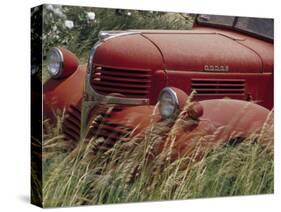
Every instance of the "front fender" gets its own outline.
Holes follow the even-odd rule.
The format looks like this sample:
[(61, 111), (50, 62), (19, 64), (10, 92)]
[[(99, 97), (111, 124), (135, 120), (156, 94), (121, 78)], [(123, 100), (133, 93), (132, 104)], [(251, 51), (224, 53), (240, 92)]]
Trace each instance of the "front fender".
[(202, 117), (200, 117), (199, 124), (191, 130), (182, 128), (182, 130), (177, 133), (177, 137), (174, 148), (174, 158), (189, 152), (191, 153), (194, 149), (199, 148), (203, 151), (228, 142), (234, 139), (246, 138), (260, 132), (270, 113), (269, 110), (259, 105), (253, 103), (240, 100), (224, 99), (220, 99), (218, 100), (206, 100), (200, 102), (203, 107), (204, 112)]
[[(198, 102), (203, 106), (203, 114), (198, 121), (184, 120), (182, 125), (175, 133), (176, 137), (173, 148), (174, 150), (174, 157), (176, 157), (194, 149), (198, 144), (208, 146), (224, 143), (234, 138), (245, 138), (251, 134), (259, 132), (267, 118), (270, 112), (269, 110), (259, 105), (249, 102), (239, 100), (225, 99), (216, 99), (214, 100), (207, 100)], [(121, 111), (112, 113), (112, 115), (106, 120), (109, 122), (118, 124), (133, 129), (133, 135), (142, 134), (149, 125), (152, 124), (156, 127), (163, 122), (159, 114), (158, 109), (153, 106), (138, 106), (134, 107), (124, 107)], [(161, 147), (158, 147), (158, 151), (156, 154), (163, 150), (164, 144), (166, 141), (171, 130), (165, 135), (158, 135), (163, 137), (163, 143)]]
[(51, 78), (44, 84), (43, 89), (43, 104), (44, 118), (48, 118), (52, 119), (55, 118), (56, 114), (71, 106), (75, 107), (80, 108), (81, 101), (83, 94), (84, 85), (86, 72), (86, 65), (80, 65), (74, 73), (70, 76), (68, 78), (56, 80)]

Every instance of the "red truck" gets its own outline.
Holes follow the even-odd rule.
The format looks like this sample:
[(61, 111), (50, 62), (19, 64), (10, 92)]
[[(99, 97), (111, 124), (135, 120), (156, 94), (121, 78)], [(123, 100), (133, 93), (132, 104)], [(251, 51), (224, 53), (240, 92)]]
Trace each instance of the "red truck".
[[(261, 128), (273, 106), (273, 57), (273, 20), (269, 19), (208, 15), (197, 15), (192, 29), (184, 31), (151, 30), (105, 31), (100, 32), (99, 39), (90, 52), (87, 65), (79, 65), (79, 61), (75, 55), (66, 49), (57, 47), (52, 49), (48, 57), (48, 70), (51, 77), (44, 85), (44, 116), (52, 119), (55, 112), (66, 110), (66, 115), (63, 124), (63, 131), (67, 139), (78, 140), (90, 135), (102, 137), (112, 145), (118, 140), (125, 140), (126, 136), (130, 134), (140, 134), (152, 121), (156, 123), (175, 119), (183, 108), (189, 95), (194, 91), (193, 104), (188, 108), (186, 119), (193, 120), (187, 130), (182, 130), (177, 136), (178, 152), (184, 151), (188, 146), (187, 139), (203, 133), (212, 134), (222, 127), (222, 132), (216, 133), (216, 140), (226, 140), (245, 137)], [(114, 106), (110, 113), (102, 110), (110, 106)], [(97, 113), (102, 118), (102, 122), (95, 119)]]

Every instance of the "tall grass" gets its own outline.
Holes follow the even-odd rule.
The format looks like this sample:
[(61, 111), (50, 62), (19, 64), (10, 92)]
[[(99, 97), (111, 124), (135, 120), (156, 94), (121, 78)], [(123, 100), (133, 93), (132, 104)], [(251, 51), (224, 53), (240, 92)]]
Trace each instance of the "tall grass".
[[(49, 126), (45, 123), (46, 132), (44, 141), (43, 186), (43, 207), (49, 207), (100, 204), (163, 200), (171, 200), (193, 198), (272, 193), (274, 185), (273, 168), (273, 112), (271, 112), (260, 133), (251, 135), (240, 144), (235, 146), (225, 145), (209, 148), (201, 158), (197, 158), (200, 145), (191, 152), (175, 160), (171, 160), (171, 151), (178, 128), (182, 123), (183, 113), (180, 113), (175, 122), (156, 124), (152, 122), (142, 134), (131, 138), (127, 143), (119, 141), (110, 149), (92, 152), (98, 144), (105, 140), (95, 137), (86, 141), (79, 141), (77, 145), (65, 140), (61, 135), (61, 125), (63, 117), (59, 117), (56, 126)], [(154, 154), (158, 146), (165, 144), (161, 154)]]

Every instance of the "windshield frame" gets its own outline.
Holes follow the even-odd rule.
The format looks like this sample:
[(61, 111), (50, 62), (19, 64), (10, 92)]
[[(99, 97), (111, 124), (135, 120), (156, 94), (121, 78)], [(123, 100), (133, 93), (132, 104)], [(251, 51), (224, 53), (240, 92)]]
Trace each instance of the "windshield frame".
[[(243, 33), (252, 36), (257, 37), (264, 40), (273, 42), (274, 40), (274, 19), (273, 22), (273, 37), (260, 33), (248, 30), (243, 29), (236, 26), (239, 19), (240, 18), (253, 18), (251, 17), (230, 16), (216, 15), (202, 14), (197, 14), (195, 18), (195, 22), (196, 22), (198, 26), (207, 26), (216, 28), (232, 30), (233, 31)], [(222, 24), (210, 23), (204, 21), (200, 21), (199, 18), (202, 15), (215, 16), (230, 17), (234, 17), (234, 19), (231, 25)], [(266, 19), (271, 19), (269, 18), (268, 18)]]

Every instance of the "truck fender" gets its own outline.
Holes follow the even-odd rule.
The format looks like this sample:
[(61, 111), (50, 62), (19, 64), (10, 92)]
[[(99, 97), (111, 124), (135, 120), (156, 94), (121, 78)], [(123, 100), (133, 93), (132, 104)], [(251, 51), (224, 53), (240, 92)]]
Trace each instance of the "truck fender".
[(43, 86), (43, 104), (44, 118), (55, 119), (55, 117), (58, 112), (62, 112), (65, 108), (69, 108), (69, 106), (73, 106), (79, 108), (81, 107), (81, 101), (83, 94), (84, 85), (86, 73), (86, 65), (79, 65), (76, 71), (72, 75), (67, 78), (63, 79), (55, 80), (51, 78), (46, 81)]
[(196, 148), (200, 148), (207, 151), (211, 148), (225, 144), (231, 140), (236, 139), (243, 139), (253, 135), (258, 135), (269, 115), (271, 111), (261, 106), (247, 101), (228, 99), (218, 99), (214, 100), (210, 100), (200, 101), (204, 111), (198, 122), (194, 122), (195, 127), (191, 129), (189, 125), (186, 129), (183, 125), (182, 129), (177, 132), (177, 138), (174, 147), (174, 152), (177, 156), (191, 152)]
[[(162, 143), (156, 147), (154, 154), (156, 155), (163, 151), (164, 146), (169, 146), (169, 142), (173, 144), (173, 149), (172, 158), (176, 158), (182, 155), (193, 152), (199, 145), (205, 149), (223, 144), (234, 138), (245, 138), (254, 133), (259, 133), (267, 118), (270, 113), (268, 109), (254, 103), (240, 100), (226, 99), (215, 99), (197, 102), (203, 106), (203, 115), (197, 120), (183, 120), (182, 125), (175, 133), (175, 138), (174, 142), (167, 138), (171, 132), (171, 128), (167, 135), (160, 135), (163, 139)], [(112, 114), (108, 121), (132, 128), (134, 132), (132, 136), (140, 135), (152, 124), (154, 125), (161, 124), (162, 120), (157, 109), (153, 106), (145, 106), (124, 107), (120, 112), (116, 112)]]

